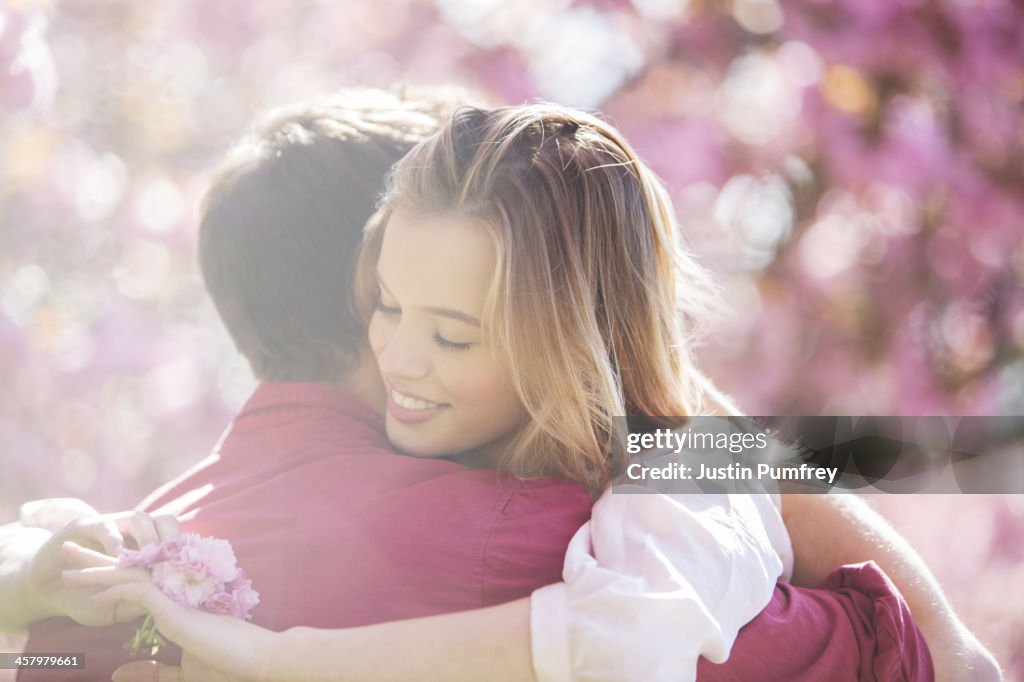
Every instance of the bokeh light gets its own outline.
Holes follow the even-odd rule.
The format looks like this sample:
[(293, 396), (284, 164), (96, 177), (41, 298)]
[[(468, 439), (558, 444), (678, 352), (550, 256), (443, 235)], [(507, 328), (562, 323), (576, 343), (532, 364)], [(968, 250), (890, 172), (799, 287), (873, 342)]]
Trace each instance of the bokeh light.
[[(204, 295), (195, 264), (195, 212), (210, 168), (257, 111), (343, 85), (460, 84), (507, 103), (545, 99), (605, 111), (667, 183), (689, 244), (718, 275), (724, 306), (700, 356), (709, 374), (751, 414), (1023, 414), (1024, 397), (1024, 11), (1018, 1), (940, 2), (877, 0), (521, 0), (226, 1), (16, 0), (0, 5), (0, 514), (10, 519), (21, 502), (36, 497), (75, 494), (106, 510), (122, 509), (205, 454), (253, 384)], [(976, 498), (939, 501), (881, 500), (938, 570), (957, 606), (999, 654), (1012, 679), (1024, 679), (1024, 607), (999, 586), (1024, 584), (1024, 509), (1017, 498)]]

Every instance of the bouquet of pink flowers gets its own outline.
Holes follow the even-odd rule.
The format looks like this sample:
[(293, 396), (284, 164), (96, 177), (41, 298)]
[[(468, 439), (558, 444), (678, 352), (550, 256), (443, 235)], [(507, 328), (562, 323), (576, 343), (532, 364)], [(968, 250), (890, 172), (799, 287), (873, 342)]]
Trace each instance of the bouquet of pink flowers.
[[(252, 583), (237, 565), (233, 549), (228, 541), (211, 537), (202, 537), (194, 533), (183, 533), (178, 539), (144, 545), (139, 550), (123, 550), (118, 559), (119, 567), (143, 567), (151, 572), (153, 583), (165, 594), (178, 603), (192, 607), (200, 607), (214, 613), (233, 616), (247, 620), (251, 619), (250, 610), (259, 603), (259, 595), (252, 587)], [(166, 641), (157, 632), (152, 614), (147, 614), (145, 621), (125, 647), (133, 656), (143, 650), (153, 656)]]

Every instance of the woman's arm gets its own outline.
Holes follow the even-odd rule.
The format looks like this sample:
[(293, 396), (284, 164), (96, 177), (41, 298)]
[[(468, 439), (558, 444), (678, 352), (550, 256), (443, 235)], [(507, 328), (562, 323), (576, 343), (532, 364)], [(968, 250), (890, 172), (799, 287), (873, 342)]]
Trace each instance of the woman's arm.
[[(478, 610), (348, 629), (328, 630), (300, 627), (277, 633), (243, 621), (178, 605), (157, 589), (142, 569), (117, 569), (106, 557), (70, 544), (64, 549), (68, 558), (78, 565), (88, 564), (95, 567), (65, 574), (65, 581), (77, 586), (115, 585), (95, 598), (100, 608), (138, 615), (138, 604), (152, 612), (161, 633), (212, 669), (231, 675), (226, 679), (316, 681), (358, 680), (368, 682), (441, 680), (453, 682), (477, 682), (482, 679), (498, 682), (534, 682), (529, 637), (529, 598)], [(117, 679), (133, 679), (127, 676), (132, 669), (142, 680), (138, 665), (132, 663)], [(188, 682), (187, 671), (181, 677)]]
[(884, 519), (861, 499), (851, 495), (783, 494), (782, 514), (791, 539), (795, 556), (793, 583), (806, 586), (816, 586), (837, 566), (872, 560), (885, 572), (901, 592), (930, 648), (935, 664), (937, 681), (997, 680), (1001, 677), (998, 664), (987, 650), (959, 620), (927, 565), (905, 539)]
[[(434, 680), (452, 682), (478, 682), (483, 679), (499, 682), (534, 682), (529, 635), (530, 599), (525, 598), (505, 604), (471, 611), (336, 631), (307, 628), (294, 628), (281, 634), (281, 648), (295, 655), (293, 661), (281, 661), (273, 668), (292, 675), (287, 679), (308, 680), (359, 680), (369, 682)], [(315, 671), (308, 662), (323, 658), (328, 665)]]
[[(525, 600), (481, 610), (337, 631), (297, 628), (278, 635), (239, 621), (161, 604), (158, 591), (150, 608), (168, 623), (161, 629), (185, 648), (214, 665), (257, 678), (271, 670), (293, 676), (273, 676), (269, 679), (358, 679), (423, 680), (435, 676), (444, 679), (488, 679), (533, 682), (535, 663), (540, 671), (550, 669), (541, 661), (533, 661), (532, 652), (565, 649), (560, 656), (579, 664), (566, 633), (560, 639), (530, 628), (530, 602)], [(917, 601), (915, 616), (929, 626), (931, 609), (940, 609), (946, 603), (932, 577), (911, 548), (879, 517), (851, 511), (851, 503), (843, 498), (807, 495), (787, 497), (783, 505), (796, 553), (796, 578), (804, 584), (823, 577), (837, 565), (872, 558), (893, 575), (898, 587)], [(947, 614), (954, 627), (926, 630), (941, 679), (999, 679), (998, 667), (951, 613)], [(614, 633), (619, 644), (603, 654), (620, 660), (634, 652), (630, 643), (643, 628), (635, 625), (645, 619), (644, 600), (635, 600), (630, 619), (621, 619)], [(586, 603), (565, 604), (570, 618), (587, 619)], [(121, 597), (138, 600), (146, 596), (145, 587), (127, 588)], [(963, 653), (947, 656), (946, 644)], [(604, 597), (613, 601), (623, 597), (612, 592)], [(658, 603), (651, 602), (646, 608), (657, 610)], [(658, 648), (644, 650), (657, 657)], [(567, 678), (544, 676), (541, 681)], [(662, 651), (667, 659), (675, 653)]]

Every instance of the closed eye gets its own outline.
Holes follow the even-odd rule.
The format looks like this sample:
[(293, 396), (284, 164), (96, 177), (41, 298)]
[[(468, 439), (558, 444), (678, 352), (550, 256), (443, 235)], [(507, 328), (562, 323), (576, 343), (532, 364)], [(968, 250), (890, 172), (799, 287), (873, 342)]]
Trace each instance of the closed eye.
[(381, 313), (385, 315), (391, 316), (400, 314), (401, 310), (399, 307), (389, 306), (384, 303), (381, 299), (378, 299), (375, 305), (375, 309)]
[(458, 351), (464, 351), (468, 350), (475, 344), (467, 342), (467, 343), (454, 342), (444, 338), (440, 333), (435, 332), (433, 336), (434, 342), (441, 348), (445, 350)]

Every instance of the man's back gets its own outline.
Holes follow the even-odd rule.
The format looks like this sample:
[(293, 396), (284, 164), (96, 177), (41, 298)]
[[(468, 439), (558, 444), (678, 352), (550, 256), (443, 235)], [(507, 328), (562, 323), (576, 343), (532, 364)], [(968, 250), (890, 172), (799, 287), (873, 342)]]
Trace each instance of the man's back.
[[(184, 530), (231, 540), (240, 564), (261, 594), (261, 603), (254, 611), (254, 623), (279, 631), (293, 626), (346, 627), (479, 607), (529, 595), (534, 588), (559, 580), (567, 541), (589, 515), (590, 496), (579, 487), (548, 480), (526, 482), (500, 477), (492, 470), (469, 470), (446, 460), (410, 458), (395, 454), (388, 446), (380, 416), (355, 399), (323, 386), (299, 383), (263, 383), (230, 426), (212, 456), (151, 495), (139, 508), (150, 513), (172, 513), (182, 518)], [(89, 629), (56, 618), (34, 626), (28, 646), (29, 652), (85, 652), (88, 668), (83, 672), (55, 678), (53, 672), (22, 672), (19, 680), (104, 679), (129, 657), (119, 648), (136, 626)], [(172, 662), (179, 654), (174, 650), (161, 653), (160, 658)]]

